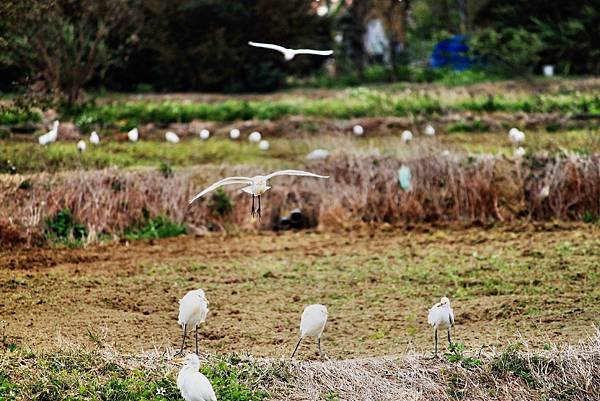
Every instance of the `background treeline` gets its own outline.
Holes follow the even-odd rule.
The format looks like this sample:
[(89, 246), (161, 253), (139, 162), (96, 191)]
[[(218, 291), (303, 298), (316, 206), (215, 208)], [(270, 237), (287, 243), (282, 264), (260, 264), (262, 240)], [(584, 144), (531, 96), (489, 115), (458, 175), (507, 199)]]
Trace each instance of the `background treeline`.
[[(346, 82), (422, 79), (426, 75), (410, 73), (410, 69), (427, 68), (427, 60), (435, 43), (454, 34), (467, 34), (480, 67), (496, 74), (512, 76), (536, 72), (545, 64), (554, 64), (559, 74), (600, 74), (600, 8), (597, 0), (583, 0), (575, 3), (556, 0), (519, 0), (508, 2), (476, 0), (364, 0), (351, 2), (324, 0), (318, 3), (305, 0), (105, 0), (3, 0), (0, 5), (0, 90), (12, 92), (24, 87), (34, 92), (59, 94), (71, 104), (83, 98), (83, 90), (152, 91), (212, 91), (233, 92), (274, 90), (308, 76), (327, 76)], [(287, 64), (278, 53), (254, 49), (246, 45), (249, 40), (280, 43), (292, 47), (335, 48), (335, 63), (316, 57), (300, 57)], [(374, 18), (382, 18), (389, 41), (389, 57), (375, 58), (366, 52), (363, 37), (368, 22)], [(327, 13), (316, 12), (327, 5)]]

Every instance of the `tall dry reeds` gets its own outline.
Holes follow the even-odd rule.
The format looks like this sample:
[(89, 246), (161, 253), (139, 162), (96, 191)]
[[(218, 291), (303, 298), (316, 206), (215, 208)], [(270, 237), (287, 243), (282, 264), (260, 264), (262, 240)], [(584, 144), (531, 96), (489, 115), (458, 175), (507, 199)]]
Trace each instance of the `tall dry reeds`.
[[(290, 177), (273, 179), (273, 187), (263, 199), (264, 214), (260, 224), (264, 228), (272, 227), (282, 212), (298, 207), (325, 228), (365, 222), (384, 222), (395, 224), (407, 222), (460, 221), (484, 221), (524, 219), (544, 220), (559, 219), (568, 220), (597, 219), (600, 215), (600, 156), (581, 157), (575, 156), (527, 158), (523, 160), (489, 156), (445, 155), (435, 149), (424, 149), (413, 156), (380, 156), (376, 154), (338, 154), (329, 160), (310, 163), (306, 169), (331, 176), (329, 180)], [(186, 203), (192, 195), (213, 181), (228, 175), (254, 175), (262, 172), (255, 168), (236, 166), (203, 166), (180, 171), (168, 177), (155, 170), (129, 171), (114, 169), (20, 176), (0, 176), (0, 243), (9, 244), (26, 242), (33, 243), (40, 238), (47, 218), (62, 209), (69, 208), (75, 219), (84, 224), (93, 237), (101, 233), (119, 237), (127, 227), (144, 219), (144, 210), (151, 216), (164, 215), (174, 221), (184, 223), (193, 228), (254, 227), (250, 214), (250, 197), (235, 188), (224, 189), (234, 203), (233, 211), (225, 216), (217, 216), (209, 208), (210, 196), (190, 206)], [(398, 183), (398, 170), (401, 165), (409, 166), (412, 173), (412, 191), (404, 192)]]

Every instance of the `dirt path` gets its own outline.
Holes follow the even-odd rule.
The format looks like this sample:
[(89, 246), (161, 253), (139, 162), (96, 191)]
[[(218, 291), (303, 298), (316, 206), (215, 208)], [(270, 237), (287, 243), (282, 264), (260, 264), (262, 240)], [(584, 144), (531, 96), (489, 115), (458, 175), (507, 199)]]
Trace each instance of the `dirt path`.
[[(303, 306), (318, 301), (329, 305), (330, 319), (322, 345), (334, 357), (387, 355), (413, 348), (423, 352), (431, 347), (431, 332), (426, 323), (427, 309), (444, 293), (453, 298), (457, 323), (455, 338), (473, 348), (504, 345), (523, 337), (539, 348), (546, 342), (574, 342), (586, 336), (599, 321), (600, 230), (591, 226), (568, 225), (566, 229), (547, 227), (543, 230), (532, 227), (457, 230), (425, 228), (414, 231), (394, 229), (336, 233), (262, 233), (231, 236), (183, 237), (129, 245), (113, 244), (81, 249), (45, 249), (0, 251), (0, 319), (8, 323), (7, 333), (23, 345), (55, 348), (63, 340), (88, 343), (101, 340), (125, 351), (140, 351), (155, 347), (176, 346), (181, 338), (177, 322), (177, 300), (190, 288), (205, 288), (211, 308), (206, 325), (201, 331), (202, 345), (212, 352), (246, 352), (258, 356), (281, 356), (291, 352)], [(308, 340), (300, 354), (312, 357), (313, 345)]]

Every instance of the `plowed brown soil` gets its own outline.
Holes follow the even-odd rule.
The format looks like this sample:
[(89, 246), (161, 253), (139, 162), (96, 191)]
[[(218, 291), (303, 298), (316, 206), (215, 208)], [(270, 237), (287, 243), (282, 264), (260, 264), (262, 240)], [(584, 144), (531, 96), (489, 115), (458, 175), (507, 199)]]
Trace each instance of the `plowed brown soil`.
[[(257, 356), (281, 356), (290, 353), (296, 339), (300, 315), (305, 305), (316, 302), (327, 304), (331, 315), (322, 345), (330, 355), (341, 358), (393, 354), (412, 348), (424, 352), (432, 348), (432, 333), (426, 322), (428, 307), (445, 294), (453, 299), (457, 325), (453, 337), (471, 348), (501, 346), (526, 339), (535, 348), (549, 342), (575, 342), (593, 332), (593, 324), (599, 324), (600, 228), (573, 224), (555, 228), (549, 225), (542, 227), (525, 226), (484, 229), (479, 228), (457, 229), (426, 227), (415, 230), (384, 228), (335, 233), (260, 233), (235, 236), (211, 235), (199, 238), (189, 236), (148, 242), (103, 245), (80, 249), (44, 249), (0, 251), (0, 319), (7, 322), (6, 334), (21, 345), (55, 349), (64, 341), (91, 344), (98, 340), (132, 352), (158, 347), (177, 347), (181, 338), (177, 320), (177, 301), (189, 289), (204, 288), (210, 301), (210, 314), (201, 331), (201, 347), (210, 352), (248, 352)], [(301, 353), (304, 357), (313, 356), (313, 343), (307, 340)]]

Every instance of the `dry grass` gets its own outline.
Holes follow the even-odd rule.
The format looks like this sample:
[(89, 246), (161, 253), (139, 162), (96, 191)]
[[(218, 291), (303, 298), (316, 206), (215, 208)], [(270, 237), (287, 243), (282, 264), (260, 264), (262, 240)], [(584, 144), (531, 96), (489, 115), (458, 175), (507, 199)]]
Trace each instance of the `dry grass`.
[[(540, 220), (594, 220), (600, 217), (600, 156), (581, 157), (574, 155), (513, 159), (483, 155), (475, 157), (457, 154), (445, 156), (434, 146), (426, 144), (412, 149), (412, 155), (382, 156), (371, 153), (338, 154), (331, 160), (310, 163), (306, 169), (331, 176), (331, 180), (296, 179), (278, 180), (263, 202), (266, 210), (261, 225), (265, 228), (273, 225), (281, 212), (298, 206), (325, 228), (334, 228), (364, 222), (382, 222), (396, 224), (410, 222), (459, 221), (504, 221), (525, 218)], [(188, 207), (187, 200), (197, 191), (208, 183), (227, 175), (254, 175), (262, 172), (253, 167), (203, 166), (180, 171), (169, 177), (152, 170), (125, 171), (116, 169), (22, 176), (0, 176), (0, 238), (7, 244), (18, 242), (10, 232), (19, 232), (31, 244), (41, 237), (45, 219), (62, 209), (69, 208), (77, 220), (86, 225), (93, 241), (100, 233), (118, 237), (129, 226), (142, 219), (144, 209), (152, 216), (162, 214), (175, 221), (188, 224), (193, 230), (247, 228), (254, 224), (249, 215), (250, 198), (234, 189), (227, 190), (234, 203), (233, 212), (224, 217), (214, 215), (208, 207), (210, 198)], [(412, 191), (404, 192), (398, 184), (398, 169), (403, 163), (412, 169)], [(548, 186), (550, 191), (546, 198), (541, 195), (543, 186)]]

